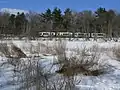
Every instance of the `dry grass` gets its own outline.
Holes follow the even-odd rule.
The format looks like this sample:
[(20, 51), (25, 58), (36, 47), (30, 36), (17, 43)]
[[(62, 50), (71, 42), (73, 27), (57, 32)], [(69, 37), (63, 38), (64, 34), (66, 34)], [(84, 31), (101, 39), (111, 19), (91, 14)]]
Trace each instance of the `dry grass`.
[(13, 44), (12, 44), (8, 46), (8, 44), (6, 43), (1, 43), (0, 46), (0, 51), (5, 57), (10, 58), (14, 57), (19, 58), (25, 58), (26, 56), (24, 52), (19, 48)]
[(120, 61), (120, 46), (116, 46), (118, 47), (114, 47), (112, 48), (113, 54), (118, 61)]
[(62, 74), (66, 76), (72, 76), (80, 74), (88, 76), (98, 76), (105, 73), (104, 68), (105, 64), (104, 61), (100, 60), (100, 53), (98, 51), (98, 47), (96, 46), (92, 48), (94, 48), (90, 54), (90, 52), (85, 46), (82, 51), (81, 49), (80, 51), (79, 47), (76, 51), (76, 54), (72, 55), (72, 54), (67, 57), (68, 56), (66, 52), (65, 45), (61, 43), (60, 42), (58, 47), (57, 47), (56, 51), (58, 55), (57, 58), (58, 56), (58, 63), (56, 64), (59, 64), (59, 68), (61, 68), (57, 71), (55, 72)]
[(8, 47), (7, 43), (0, 43), (0, 51), (4, 56), (9, 57), (10, 57), (11, 54)]
[(62, 68), (59, 70), (55, 72), (60, 73), (66, 76), (67, 74), (67, 76), (71, 76), (81, 74), (87, 76), (98, 76), (105, 73), (104, 70), (103, 65), (100, 65), (99, 61), (91, 60), (95, 57), (91, 57), (88, 59), (92, 59), (88, 61), (84, 61), (84, 58), (82, 62), (81, 60), (79, 61), (80, 60), (76, 61), (76, 59), (74, 56), (73, 58), (69, 58), (72, 60), (68, 60), (68, 64), (67, 65), (63, 64)]
[(13, 47), (11, 47), (13, 55), (15, 55), (19, 58), (26, 58), (27, 56), (26, 55), (21, 49), (14, 45), (11, 46)]

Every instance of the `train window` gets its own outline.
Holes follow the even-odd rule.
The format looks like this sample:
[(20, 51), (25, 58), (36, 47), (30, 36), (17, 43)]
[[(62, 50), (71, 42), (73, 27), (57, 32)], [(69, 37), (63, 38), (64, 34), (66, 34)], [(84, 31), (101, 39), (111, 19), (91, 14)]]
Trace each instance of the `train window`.
[(43, 35), (49, 35), (49, 33), (43, 33)]
[(64, 33), (61, 35), (65, 36), (69, 36), (73, 34), (69, 33)]
[(50, 35), (55, 36), (55, 32), (50, 32)]
[(102, 33), (98, 33), (98, 36), (104, 36), (106, 34)]
[(62, 34), (59, 32), (57, 32), (57, 36), (60, 36)]

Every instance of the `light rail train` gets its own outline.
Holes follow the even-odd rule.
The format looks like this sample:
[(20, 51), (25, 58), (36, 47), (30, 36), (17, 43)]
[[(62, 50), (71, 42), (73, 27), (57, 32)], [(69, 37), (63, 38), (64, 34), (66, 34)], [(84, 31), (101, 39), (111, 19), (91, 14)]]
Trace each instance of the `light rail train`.
[(74, 32), (76, 33), (68, 32), (39, 32), (39, 36), (42, 37), (47, 37), (45, 38), (50, 37), (56, 37), (69, 38), (85, 38), (86, 37), (93, 38), (97, 37), (98, 38), (102, 38), (106, 36), (106, 34), (104, 33), (88, 33)]

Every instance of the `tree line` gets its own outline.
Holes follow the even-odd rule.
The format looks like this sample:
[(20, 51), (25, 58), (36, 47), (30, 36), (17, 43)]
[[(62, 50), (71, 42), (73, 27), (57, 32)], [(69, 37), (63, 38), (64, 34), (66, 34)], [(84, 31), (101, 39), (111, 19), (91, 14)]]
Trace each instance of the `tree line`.
[(87, 10), (79, 12), (71, 10), (70, 8), (66, 8), (64, 11), (64, 13), (62, 13), (62, 10), (56, 7), (53, 10), (49, 9), (42, 13), (30, 12), (26, 14), (17, 12), (17, 15), (7, 13), (0, 13), (0, 34), (3, 35), (7, 36), (8, 35), (18, 36), (35, 37), (39, 37), (38, 31), (39, 32), (53, 32), (51, 31), (57, 32), (61, 31), (62, 32), (71, 32), (92, 33), (104, 33), (106, 34), (108, 38), (117, 37), (119, 37), (120, 25), (120, 13), (117, 12), (111, 9), (107, 10), (106, 9), (101, 7), (97, 9), (97, 10), (93, 12), (94, 11)]

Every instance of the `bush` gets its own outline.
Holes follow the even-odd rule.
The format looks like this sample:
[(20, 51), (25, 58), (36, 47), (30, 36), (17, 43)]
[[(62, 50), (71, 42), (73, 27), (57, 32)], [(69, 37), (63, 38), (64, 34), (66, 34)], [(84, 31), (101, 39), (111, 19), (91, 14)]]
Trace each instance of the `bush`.
[(106, 73), (104, 72), (105, 64), (101, 59), (100, 61), (100, 53), (98, 52), (98, 48), (96, 45), (93, 51), (91, 53), (90, 50), (85, 47), (82, 50), (78, 48), (77, 50), (76, 48), (76, 53), (75, 51), (73, 55), (73, 53), (69, 55), (67, 55), (68, 53), (66, 51), (65, 43), (64, 43), (61, 41), (60, 41), (57, 47), (57, 49), (55, 49), (57, 53), (57, 55), (58, 63), (57, 63), (59, 67), (59, 70), (55, 71), (58, 73), (62, 74), (66, 76), (72, 76), (80, 74), (85, 75), (92, 76), (96, 76)]

